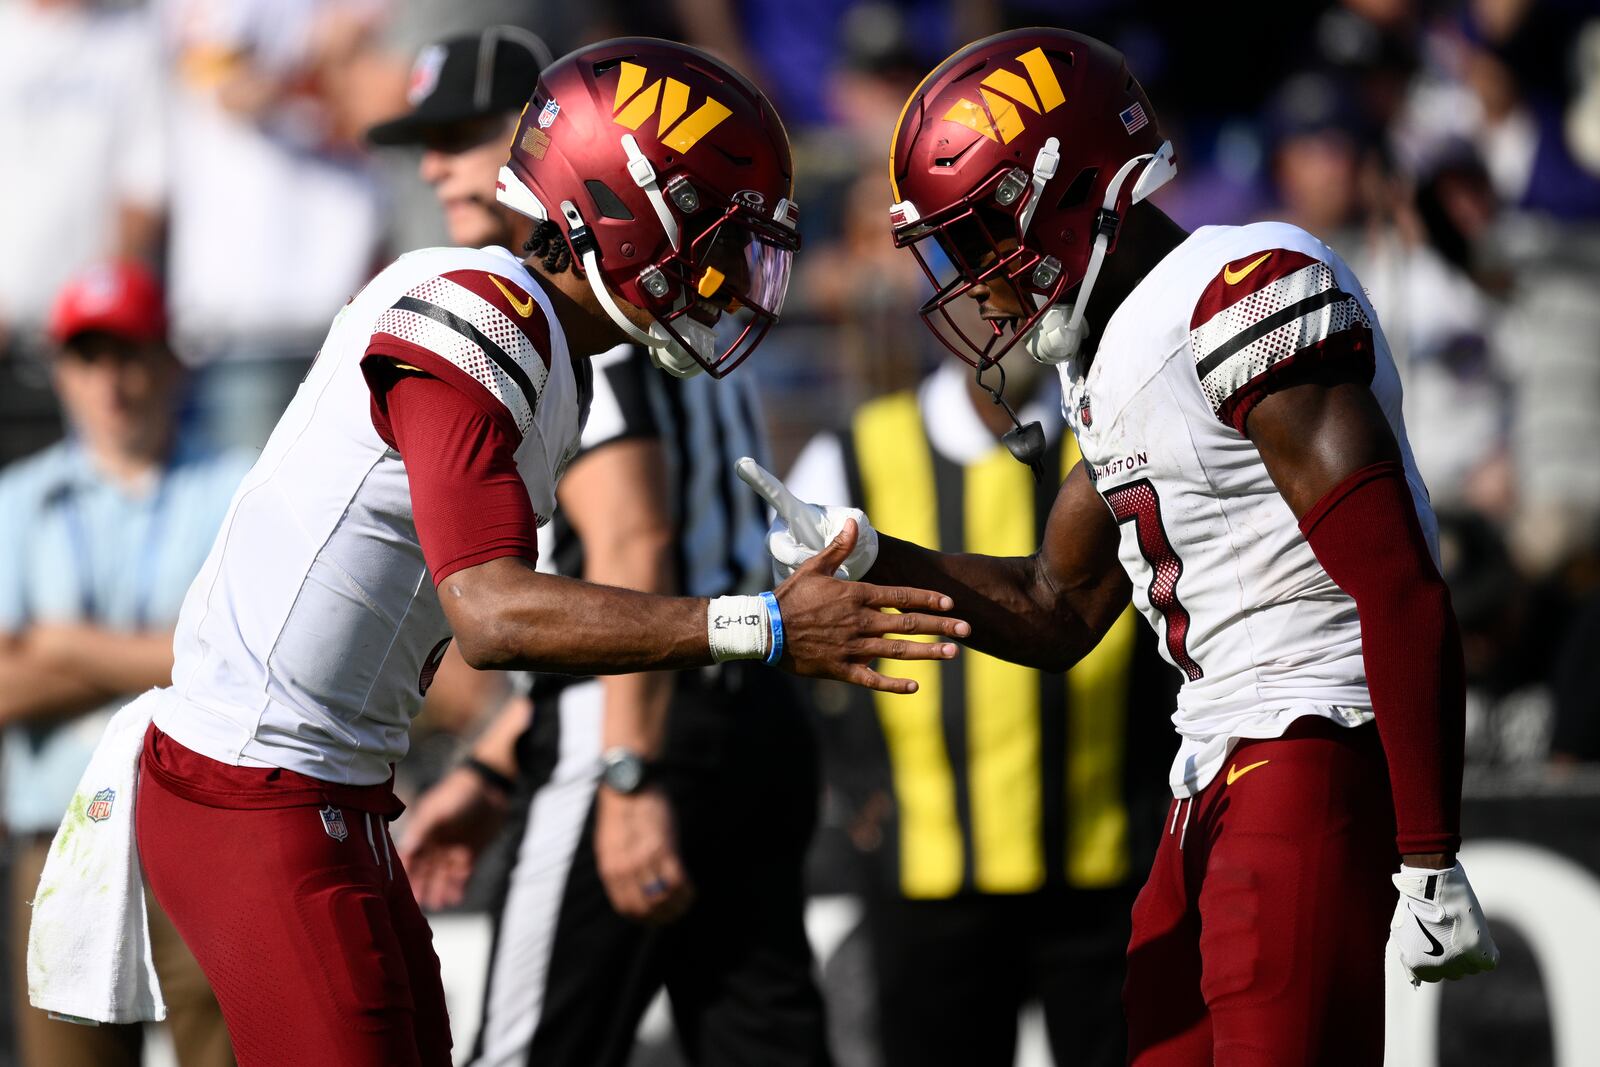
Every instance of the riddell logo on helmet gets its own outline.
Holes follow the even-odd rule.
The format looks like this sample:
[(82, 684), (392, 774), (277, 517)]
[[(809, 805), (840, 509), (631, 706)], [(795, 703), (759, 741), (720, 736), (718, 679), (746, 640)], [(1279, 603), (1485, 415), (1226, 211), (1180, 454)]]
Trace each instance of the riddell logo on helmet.
[(684, 154), (731, 114), (730, 109), (709, 96), (692, 114), (684, 117), (688, 108), (689, 86), (673, 78), (657, 79), (645, 86), (648, 70), (637, 64), (622, 62), (613, 106), (614, 122), (636, 131), (659, 108), (657, 136), (662, 144)]
[(1042, 48), (1037, 47), (1016, 57), (1028, 77), (1023, 77), (1008, 69), (998, 68), (983, 79), (980, 88), (981, 103), (962, 98), (943, 116), (944, 120), (956, 122), (976, 131), (992, 141), (1009, 143), (1025, 130), (1025, 121), (1016, 104), (1020, 104), (1036, 114), (1049, 113), (1064, 102), (1064, 94), (1057, 78)]

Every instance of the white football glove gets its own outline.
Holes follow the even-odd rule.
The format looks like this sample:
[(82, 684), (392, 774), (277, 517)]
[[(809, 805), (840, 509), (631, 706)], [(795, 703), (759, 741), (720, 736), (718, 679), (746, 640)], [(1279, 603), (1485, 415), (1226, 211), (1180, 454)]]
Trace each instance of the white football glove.
[(875, 563), (878, 550), (878, 536), (864, 512), (857, 508), (841, 506), (820, 506), (800, 501), (773, 475), (749, 457), (742, 457), (735, 466), (737, 474), (772, 506), (777, 515), (767, 535), (768, 550), (773, 559), (775, 577), (781, 582), (838, 536), (847, 521), (854, 520), (857, 526), (856, 544), (834, 575), (843, 580), (859, 580)]
[(1443, 871), (1403, 866), (1392, 879), (1400, 894), (1391, 924), (1391, 939), (1413, 984), (1451, 980), (1495, 969), (1500, 955), (1463, 868), (1458, 864)]

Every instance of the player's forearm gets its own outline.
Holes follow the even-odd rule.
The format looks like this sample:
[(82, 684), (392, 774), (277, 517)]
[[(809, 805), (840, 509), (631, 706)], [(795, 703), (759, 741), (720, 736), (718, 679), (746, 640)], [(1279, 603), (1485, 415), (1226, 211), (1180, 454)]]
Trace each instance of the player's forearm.
[(579, 674), (613, 674), (698, 667), (713, 663), (707, 637), (707, 600), (652, 595), (537, 572), (523, 560), (506, 557), (446, 577), (439, 591), (465, 660), (476, 669), (512, 669)]
[(1365, 596), (1356, 602), (1362, 619), (1363, 658), (1379, 733), (1388, 762), (1397, 822), (1397, 847), (1413, 866), (1449, 866), (1460, 841), (1459, 819), (1465, 731), (1463, 650), (1448, 594), (1442, 581), (1398, 586), (1389, 597)]
[(878, 584), (910, 585), (948, 594), (960, 607), (961, 616), (971, 624), (972, 634), (963, 643), (995, 657), (1046, 671), (1065, 671), (1090, 651), (1116, 614), (1114, 610), (1098, 628), (1073, 607), (1073, 590), (1064, 589), (1044, 572), (1038, 557), (1000, 557), (936, 552), (880, 533), (878, 560), (865, 579)]
[(1362, 468), (1344, 480), (1301, 517), (1301, 530), (1330, 577), (1354, 599), (1360, 620), (1363, 657), (1374, 714), (1389, 768), (1397, 825), (1397, 846), (1404, 856), (1449, 858), (1459, 847), (1459, 814), (1464, 742), (1464, 672), (1460, 639), (1447, 588), (1431, 559), (1400, 464), (1390, 461)]

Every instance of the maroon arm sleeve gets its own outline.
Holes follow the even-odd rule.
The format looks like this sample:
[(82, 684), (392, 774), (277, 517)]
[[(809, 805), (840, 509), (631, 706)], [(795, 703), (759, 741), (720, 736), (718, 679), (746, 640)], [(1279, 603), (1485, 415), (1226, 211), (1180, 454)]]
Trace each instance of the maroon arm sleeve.
[(1300, 529), (1330, 577), (1355, 600), (1360, 622), (1364, 663), (1378, 729), (1388, 764), (1397, 822), (1397, 843), (1401, 854), (1454, 853), (1460, 846), (1459, 821), (1464, 739), (1464, 671), (1461, 641), (1448, 590), (1431, 557), (1401, 465), (1388, 460), (1356, 471), (1323, 497), (1301, 518)]
[(436, 584), (454, 572), (501, 557), (518, 556), (533, 561), (537, 559), (537, 521), (514, 458), (517, 444), (501, 420), (491, 417), (482, 404), (455, 386), (430, 375), (401, 370), (388, 361), (368, 359), (364, 365), (372, 392), (372, 418), (379, 435), (399, 452), (406, 468), (412, 500), (414, 519), (425, 560)]

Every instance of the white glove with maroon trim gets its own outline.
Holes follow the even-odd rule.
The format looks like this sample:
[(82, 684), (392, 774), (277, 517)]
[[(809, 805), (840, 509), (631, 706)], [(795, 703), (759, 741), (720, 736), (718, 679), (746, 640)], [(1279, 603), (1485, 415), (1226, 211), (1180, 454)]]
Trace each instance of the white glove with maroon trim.
[(1391, 924), (1391, 939), (1413, 984), (1451, 980), (1495, 969), (1500, 955), (1463, 868), (1459, 864), (1443, 870), (1403, 866), (1392, 879), (1400, 894)]

